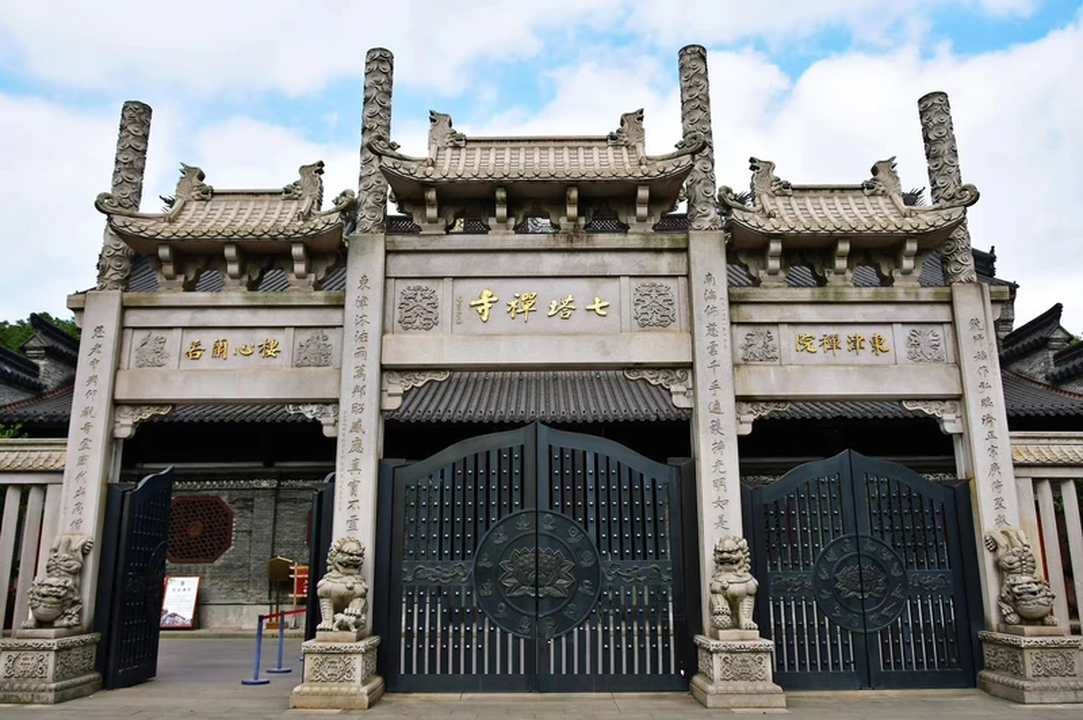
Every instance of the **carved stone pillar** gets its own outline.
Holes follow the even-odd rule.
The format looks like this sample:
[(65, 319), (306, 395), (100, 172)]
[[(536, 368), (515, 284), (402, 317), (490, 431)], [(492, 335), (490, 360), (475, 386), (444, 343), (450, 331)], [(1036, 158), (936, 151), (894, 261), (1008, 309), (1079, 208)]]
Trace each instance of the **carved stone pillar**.
[(717, 207), (709, 87), (706, 49), (698, 45), (688, 45), (679, 51), (679, 69), (681, 102), (682, 132), (685, 139), (694, 134), (702, 137), (706, 143), (704, 148), (698, 153), (685, 185), (688, 205), (687, 211), (690, 231), (720, 230), (721, 220)]
[[(974, 500), (976, 542), (980, 546), (987, 531), (1020, 526), (1019, 512), (991, 299), (987, 285), (973, 283), (959, 283), (952, 286), (953, 318), (963, 392), (961, 405), (965, 430), (956, 446), (958, 463), (972, 483), (972, 496)], [(986, 628), (995, 628), (997, 621), (996, 611), (999, 588), (993, 557), (984, 553), (978, 564), (983, 590)]]
[(121, 339), (121, 293), (117, 291), (94, 291), (87, 294), (78, 355), (57, 534), (45, 565), (45, 574), (36, 578), (29, 591), (30, 618), (14, 618), (14, 638), (0, 641), (0, 702), (29, 703), (56, 703), (90, 694), (101, 688), (101, 677), (93, 670), (99, 634), (89, 633), (94, 615), (98, 568), (98, 542), (104, 520), (104, 494), (113, 465), (113, 390)]
[[(123, 104), (116, 151), (109, 208), (137, 212), (140, 206), (152, 112), (148, 105), (134, 100)], [(97, 290), (126, 290), (131, 270), (131, 263), (134, 253), (127, 245), (106, 228), (98, 264)]]
[(385, 287), (385, 235), (387, 184), (379, 170), (379, 159), (366, 145), (374, 138), (386, 139), (390, 129), (393, 56), (387, 50), (376, 48), (367, 53), (363, 110), (360, 185), (357, 226), (348, 241), (340, 394), (338, 408), (335, 498), (332, 535), (335, 539), (328, 557), (328, 572), (317, 584), (322, 618), (314, 640), (304, 643), (305, 671), (302, 684), (293, 689), (289, 704), (294, 708), (329, 709), (367, 709), (383, 695), (384, 681), (375, 672), (379, 637), (370, 635), (368, 591), (387, 591), (375, 585), (372, 562), (362, 563), (365, 548), (376, 547), (377, 486), (382, 440), (381, 387), (381, 352)]
[(387, 182), (379, 170), (379, 157), (368, 148), (367, 143), (376, 138), (388, 139), (390, 134), (393, 63), (393, 54), (384, 48), (375, 48), (368, 51), (366, 57), (362, 127), (361, 157), (356, 233), (379, 233), (384, 231), (388, 188)]
[[(932, 92), (921, 97), (918, 102), (932, 199), (933, 204), (952, 200), (962, 185), (957, 146), (953, 129), (948, 96), (942, 92)], [(948, 284), (977, 282), (967, 223), (965, 218), (941, 248), (944, 279)]]

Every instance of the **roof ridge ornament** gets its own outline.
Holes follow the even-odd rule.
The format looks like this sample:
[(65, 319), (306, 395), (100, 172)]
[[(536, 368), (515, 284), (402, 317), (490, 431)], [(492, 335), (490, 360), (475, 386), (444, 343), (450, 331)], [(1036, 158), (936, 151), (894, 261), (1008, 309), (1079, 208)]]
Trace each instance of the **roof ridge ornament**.
[(466, 146), (467, 140), (466, 135), (453, 129), (453, 121), (451, 115), (430, 110), (429, 115), (430, 124), (429, 133), (429, 141), (430, 155), (435, 154), (435, 149), (445, 147), (454, 147), (461, 148)]
[(606, 138), (608, 146), (624, 146), (634, 148), (640, 156), (644, 155), (645, 134), (644, 123), (644, 109), (640, 108), (634, 111), (622, 113), (618, 129), (609, 133)]
[(300, 205), (295, 216), (300, 220), (308, 220), (321, 209), (323, 198), (323, 187), (322, 176), (324, 172), (324, 164), (322, 160), (318, 160), (314, 163), (300, 166), (298, 171), (300, 178), (292, 183), (283, 187), (283, 199), (299, 201)]

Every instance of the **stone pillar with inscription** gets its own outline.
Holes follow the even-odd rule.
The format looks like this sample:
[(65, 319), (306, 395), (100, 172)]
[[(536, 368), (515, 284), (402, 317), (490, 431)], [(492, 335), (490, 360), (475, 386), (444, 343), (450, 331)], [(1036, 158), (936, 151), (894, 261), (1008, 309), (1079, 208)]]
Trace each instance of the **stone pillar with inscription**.
[(90, 694), (101, 688), (101, 677), (94, 669), (99, 634), (91, 633), (99, 562), (98, 549), (104, 518), (105, 492), (113, 457), (112, 390), (118, 364), (121, 334), (121, 293), (117, 291), (91, 291), (86, 297), (67, 447), (58, 533), (49, 552), (45, 575), (34, 579), (28, 594), (29, 618), (14, 618), (14, 638), (0, 640), (0, 702), (31, 703), (56, 703)]
[(378, 159), (365, 144), (374, 137), (387, 137), (390, 130), (393, 57), (388, 50), (377, 48), (367, 52), (362, 125), (360, 190), (356, 231), (348, 239), (345, 303), (332, 545), (328, 558), (328, 572), (317, 584), (322, 619), (314, 640), (304, 643), (304, 681), (291, 692), (290, 708), (338, 709), (367, 709), (383, 695), (384, 681), (376, 672), (376, 654), (380, 638), (372, 635), (369, 620), (369, 592), (383, 592), (373, 577), (374, 561), (365, 562), (365, 553), (374, 549), (376, 536), (377, 486), (382, 439), (382, 416), (380, 410), (381, 347), (385, 285), (385, 227), (388, 186), (379, 169)]
[[(695, 134), (707, 140), (704, 149), (697, 155), (686, 183), (689, 227), (688, 259), (693, 341), (693, 385), (694, 389), (693, 438), (696, 464), (701, 587), (706, 591), (716, 576), (714, 549), (726, 539), (740, 537), (742, 529), (733, 354), (728, 299), (725, 238), (717, 205), (706, 49), (692, 44), (679, 52), (682, 125), (684, 138)], [(700, 668), (691, 685), (694, 697), (707, 707), (785, 707), (785, 698), (780, 688), (770, 682), (772, 643), (761, 638), (755, 629), (736, 624), (695, 637)], [(712, 596), (704, 591), (700, 602), (704, 629), (712, 628)], [(743, 559), (748, 560), (746, 544)]]

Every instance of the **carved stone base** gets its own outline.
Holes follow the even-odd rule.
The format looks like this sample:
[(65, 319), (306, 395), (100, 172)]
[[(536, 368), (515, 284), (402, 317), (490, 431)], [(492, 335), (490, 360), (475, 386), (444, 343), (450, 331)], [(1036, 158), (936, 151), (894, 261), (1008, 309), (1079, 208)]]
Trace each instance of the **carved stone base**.
[(358, 643), (362, 638), (362, 631), (323, 631), (317, 630), (315, 637), (315, 642), (326, 643)]
[[(773, 642), (758, 638), (753, 640), (743, 639), (747, 631), (719, 631), (720, 640), (701, 635), (695, 637), (698, 654), (698, 673), (691, 681), (691, 693), (706, 708), (786, 708), (786, 700), (782, 688), (772, 682), (772, 664)], [(734, 637), (727, 636), (732, 632)]]
[(0, 640), (0, 703), (37, 704), (54, 704), (89, 695), (101, 689), (102, 677), (94, 671), (99, 634), (94, 633), (53, 639), (14, 638)]
[(292, 691), (290, 698), (290, 707), (308, 709), (367, 709), (377, 702), (384, 692), (384, 681), (376, 672), (376, 661), (379, 636), (371, 636), (360, 641), (347, 643), (321, 642), (314, 640), (305, 642), (302, 647), (304, 662), (303, 682)]
[(1083, 702), (1083, 669), (1080, 662), (1080, 650), (1083, 645), (1083, 637), (1065, 635), (1055, 636), (1030, 636), (984, 631), (978, 634), (983, 648), (985, 669), (978, 674), (978, 686), (987, 693), (1021, 703), (1030, 704)]

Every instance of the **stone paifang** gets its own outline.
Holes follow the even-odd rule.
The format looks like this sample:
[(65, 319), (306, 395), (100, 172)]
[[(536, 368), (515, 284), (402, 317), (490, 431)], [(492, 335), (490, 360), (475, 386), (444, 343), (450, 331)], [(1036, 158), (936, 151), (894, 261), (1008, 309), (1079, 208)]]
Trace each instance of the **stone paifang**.
[[(678, 52), (681, 130), (669, 154), (646, 153), (644, 111), (625, 112), (610, 133), (561, 137), (477, 137), (456, 128), (450, 115), (432, 111), (425, 154), (408, 155), (390, 138), (394, 56), (380, 47), (366, 54), (358, 187), (325, 199), (322, 160), (300, 165), (297, 180), (265, 189), (225, 189), (209, 185), (204, 169), (182, 163), (175, 192), (157, 214), (140, 211), (151, 109), (138, 102), (123, 105), (112, 184), (94, 203), (106, 218), (97, 287), (68, 299), (84, 330), (77, 348), (40, 326), (24, 357), (0, 352), (0, 369), (20, 410), (39, 392), (69, 407), (67, 445), (26, 446), (0, 470), (64, 474), (61, 492), (29, 494), (52, 554), (33, 583), (23, 575), (16, 638), (0, 641), (0, 701), (52, 703), (97, 690), (102, 680), (93, 670), (98, 573), (122, 523), (107, 524), (106, 485), (150, 466), (177, 427), (217, 444), (199, 428), (228, 422), (270, 442), (260, 451), (298, 464), (249, 471), (201, 461), (218, 447), (185, 446), (178, 474), (178, 531), (192, 542), (166, 550), (184, 570), (262, 568), (257, 537), (280, 549), (275, 527), (301, 531), (311, 489), (322, 493), (311, 537), (333, 539), (309, 596), (320, 615), (291, 708), (366, 709), (389, 691), (544, 685), (559, 689), (687, 689), (707, 707), (782, 708), (788, 681), (862, 687), (889, 675), (891, 682), (975, 682), (970, 617), (985, 616), (983, 688), (1032, 702), (1066, 697), (1078, 667), (1065, 659), (1062, 576), (1042, 577), (1033, 499), (1016, 494), (1013, 452), (1032, 469), (1083, 457), (1037, 438), (1013, 446), (1007, 419), (1034, 389), (1000, 366), (998, 339), (1008, 331), (1014, 286), (994, 279), (991, 253), (976, 268), (965, 219), (980, 193), (962, 179), (946, 95), (934, 92), (918, 101), (933, 204), (916, 206), (905, 195), (893, 158), (877, 161), (860, 185), (795, 185), (777, 176), (773, 162), (753, 157), (751, 192), (717, 189), (707, 51), (694, 44)], [(742, 463), (793, 459), (745, 452), (756, 441), (841, 416), (853, 427), (877, 421), (930, 431), (945, 449), (925, 474), (845, 448), (742, 489)], [(863, 633), (950, 633), (957, 649), (884, 674), (875, 653), (855, 653), (852, 668), (798, 669), (787, 658), (808, 638), (771, 620), (800, 607), (831, 651)], [(912, 567), (890, 538), (828, 522), (844, 495), (882, 519), (884, 501), (906, 491), (912, 501), (901, 522), (909, 546), (933, 546), (914, 529), (941, 510), (955, 520), (942, 542), (952, 567)], [(1004, 341), (1007, 361), (1043, 366), (1049, 378), (1075, 379), (1079, 353), (1062, 348), (1058, 311)], [(960, 539), (971, 518), (989, 551), (977, 555)], [(935, 594), (950, 610), (931, 621), (918, 606)], [(1083, 415), (1065, 391), (1053, 409), (1069, 418)], [(530, 646), (539, 652), (537, 668), (514, 667)], [(769, 503), (800, 508), (801, 516), (770, 515)], [(784, 571), (771, 559), (797, 546)], [(202, 585), (212, 595), (237, 577)], [(103, 642), (106, 661), (122, 638)]]

